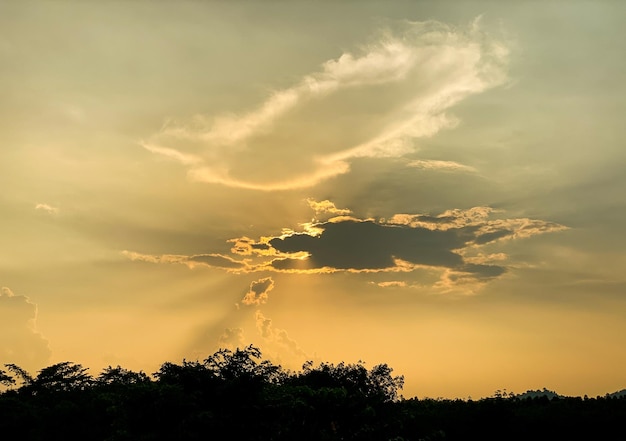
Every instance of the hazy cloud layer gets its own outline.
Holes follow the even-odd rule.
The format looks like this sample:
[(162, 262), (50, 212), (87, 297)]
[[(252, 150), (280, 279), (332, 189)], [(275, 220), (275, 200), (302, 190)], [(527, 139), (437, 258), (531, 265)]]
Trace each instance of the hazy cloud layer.
[(31, 302), (26, 296), (14, 294), (9, 288), (3, 287), (0, 291), (0, 364), (9, 363), (14, 363), (28, 370), (40, 369), (48, 363), (51, 353), (48, 342), (36, 329), (37, 305)]
[[(160, 131), (141, 143), (150, 152), (167, 157), (189, 167), (189, 176), (194, 180), (256, 190), (275, 190), (310, 187), (328, 178), (348, 172), (353, 158), (376, 157), (400, 157), (415, 150), (414, 139), (435, 135), (441, 129), (455, 125), (455, 119), (447, 115), (446, 111), (463, 99), (503, 83), (506, 79), (507, 49), (503, 44), (482, 33), (477, 20), (467, 29), (459, 29), (437, 22), (401, 22), (381, 33), (377, 38), (353, 52), (347, 52), (323, 63), (320, 70), (305, 76), (288, 88), (276, 91), (256, 108), (242, 114), (225, 114), (213, 116), (198, 116), (187, 122), (168, 121)], [(447, 169), (464, 166), (432, 161), (412, 164)], [(372, 101), (377, 103), (375, 108), (369, 108)]]
[(235, 328), (226, 328), (222, 334), (218, 339), (218, 347), (226, 349), (234, 350), (238, 348), (242, 348), (245, 346), (244, 329), (237, 327)]

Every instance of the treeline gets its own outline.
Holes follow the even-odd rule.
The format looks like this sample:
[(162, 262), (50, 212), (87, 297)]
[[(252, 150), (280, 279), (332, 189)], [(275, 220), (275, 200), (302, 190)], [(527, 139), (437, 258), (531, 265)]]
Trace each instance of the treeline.
[(12, 363), (0, 370), (0, 383), (8, 389), (0, 394), (0, 436), (14, 434), (14, 439), (29, 440), (246, 440), (474, 440), (534, 440), (625, 439), (626, 399), (599, 397), (594, 399), (541, 397), (524, 399), (501, 395), (479, 400), (404, 399), (398, 395), (403, 385), (403, 377), (394, 375), (386, 363), (367, 370), (362, 363), (350, 364), (306, 363), (300, 372), (287, 371), (262, 358), (258, 348), (251, 346), (234, 351), (220, 350), (203, 361), (184, 361), (180, 364), (166, 362), (152, 375), (128, 370), (119, 366), (106, 368), (94, 378), (79, 364), (64, 362), (44, 368), (35, 377)]

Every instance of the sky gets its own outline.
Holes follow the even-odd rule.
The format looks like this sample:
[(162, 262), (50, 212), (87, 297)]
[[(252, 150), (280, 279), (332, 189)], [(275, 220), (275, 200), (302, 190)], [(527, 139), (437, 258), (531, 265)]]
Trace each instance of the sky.
[(546, 387), (565, 395), (603, 395), (626, 387), (626, 252), (626, 185), (624, 53), (626, 5), (616, 1), (468, 2), (387, 1), (1, 2), (0, 7), (0, 299), (0, 363), (15, 363), (32, 372), (59, 361), (83, 363), (94, 375), (108, 365), (154, 373), (163, 361), (202, 360), (218, 349), (257, 345), (267, 359), (296, 371), (306, 361), (386, 363), (405, 378), (404, 397), (485, 397), (501, 389), (517, 392)]

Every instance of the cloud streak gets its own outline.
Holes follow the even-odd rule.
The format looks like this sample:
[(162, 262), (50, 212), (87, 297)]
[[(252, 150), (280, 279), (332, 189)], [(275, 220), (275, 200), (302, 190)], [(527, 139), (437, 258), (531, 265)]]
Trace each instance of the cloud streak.
[[(432, 136), (444, 128), (453, 126), (456, 120), (445, 112), (465, 98), (501, 84), (506, 80), (507, 48), (501, 43), (483, 34), (475, 22), (467, 31), (436, 22), (404, 22), (397, 23), (359, 51), (347, 52), (322, 64), (319, 71), (306, 75), (289, 88), (276, 91), (255, 109), (239, 115), (198, 116), (187, 122), (168, 121), (163, 128), (141, 144), (147, 151), (175, 160), (188, 167), (188, 175), (193, 180), (241, 188), (269, 191), (311, 187), (322, 181), (349, 171), (352, 159), (365, 157), (394, 158), (413, 152), (415, 139)], [(447, 169), (463, 169), (460, 164), (437, 161), (414, 162), (413, 166)], [(363, 112), (363, 102), (374, 99), (379, 103), (378, 108)], [(339, 115), (335, 109), (338, 100), (346, 106)]]
[(441, 171), (464, 172), (475, 172), (476, 170), (472, 167), (452, 161), (432, 160), (416, 160), (408, 163), (407, 166), (424, 170)]
[(146, 254), (125, 250), (121, 252), (124, 257), (132, 261), (154, 263), (183, 264), (192, 269), (198, 267), (207, 267), (220, 268), (229, 271), (239, 272), (247, 267), (247, 262), (237, 260), (228, 256), (224, 256), (220, 254), (200, 254), (188, 256), (184, 255), (173, 255), (169, 254), (157, 255)]

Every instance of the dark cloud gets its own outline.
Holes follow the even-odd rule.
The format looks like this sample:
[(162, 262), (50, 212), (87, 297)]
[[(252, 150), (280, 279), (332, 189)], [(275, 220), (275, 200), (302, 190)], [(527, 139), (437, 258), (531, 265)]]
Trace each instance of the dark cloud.
[[(419, 269), (435, 270), (440, 274), (439, 285), (448, 289), (454, 284), (484, 283), (507, 272), (507, 266), (493, 264), (506, 261), (508, 256), (501, 252), (483, 254), (480, 250), (482, 246), (526, 238), (545, 233), (567, 230), (568, 227), (555, 223), (527, 218), (504, 218), (501, 210), (480, 206), (467, 209), (450, 209), (438, 215), (424, 214), (395, 214), (389, 218), (376, 220), (342, 216), (323, 222), (301, 223), (302, 231), (283, 229), (280, 236), (263, 236), (257, 240), (245, 236), (229, 240), (233, 244), (231, 254), (250, 257), (239, 261), (221, 254), (207, 254), (187, 256), (173, 255), (156, 256), (125, 252), (129, 258), (157, 263), (182, 263), (192, 267), (197, 264), (219, 267), (235, 272), (282, 271), (306, 273), (328, 273), (342, 271), (384, 272), (389, 271), (413, 272)], [(242, 302), (246, 305), (266, 303), (268, 292), (274, 287), (270, 277), (252, 283)]]
[(549, 222), (524, 218), (491, 218), (493, 214), (500, 213), (488, 207), (476, 207), (466, 210), (457, 209), (449, 210), (438, 216), (419, 214), (398, 214), (387, 220), (361, 220), (353, 218), (336, 218), (330, 221), (306, 225), (306, 232), (298, 232), (269, 239), (267, 243), (276, 251), (270, 267), (277, 271), (307, 272), (364, 271), (393, 271), (412, 272), (420, 268), (430, 268), (440, 271), (440, 279), (434, 286), (447, 290), (452, 290), (462, 286), (464, 291), (474, 292), (487, 282), (501, 276), (508, 271), (507, 266), (494, 264), (494, 261), (507, 261), (507, 255), (503, 253), (484, 254), (478, 251), (483, 245), (508, 240), (525, 238), (549, 232), (567, 230), (565, 226)]
[(9, 363), (14, 363), (30, 371), (39, 369), (46, 365), (49, 361), (51, 353), (48, 342), (36, 329), (37, 306), (26, 297), (22, 295), (15, 295), (7, 288), (0, 289), (0, 364)]
[(184, 264), (192, 268), (198, 265), (221, 268), (228, 270), (239, 270), (246, 268), (246, 262), (239, 261), (227, 256), (219, 254), (199, 254), (190, 256), (180, 255), (157, 255), (145, 254), (124, 250), (121, 254), (133, 261), (155, 263), (178, 264)]
[(480, 245), (495, 241), (501, 238), (508, 237), (506, 236), (511, 236), (515, 233), (513, 231), (506, 229), (485, 233), (480, 235), (474, 239), (474, 243)]
[(426, 223), (437, 224), (447, 224), (453, 222), (457, 220), (457, 218), (453, 216), (441, 216), (421, 215), (415, 216), (415, 220)]
[(471, 274), (474, 278), (484, 280), (488, 279), (495, 278), (505, 273), (507, 270), (505, 267), (496, 265), (476, 264), (467, 264), (460, 268), (459, 267), (459, 271)]
[(251, 244), (251, 246), (252, 249), (261, 250), (269, 250), (270, 248), (271, 247), (267, 244), (263, 243), (255, 243)]
[[(425, 228), (382, 224), (371, 221), (346, 220), (338, 222), (318, 224), (324, 231), (318, 237), (305, 234), (296, 234), (282, 238), (275, 238), (269, 241), (270, 245), (280, 252), (285, 253), (305, 252), (309, 254), (309, 267), (319, 268), (328, 267), (339, 269), (372, 270), (381, 270), (395, 267), (397, 259), (420, 265), (454, 268), (463, 265), (463, 257), (453, 251), (462, 248), (473, 239), (472, 228), (465, 228), (442, 230), (433, 230)], [(290, 261), (296, 259), (280, 259), (273, 262), (273, 266), (278, 269), (290, 269), (300, 263)]]

